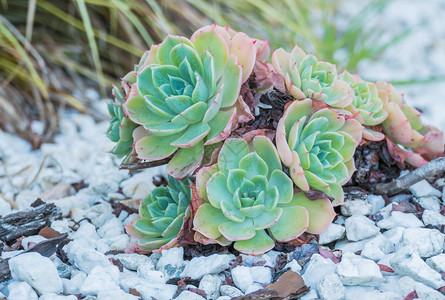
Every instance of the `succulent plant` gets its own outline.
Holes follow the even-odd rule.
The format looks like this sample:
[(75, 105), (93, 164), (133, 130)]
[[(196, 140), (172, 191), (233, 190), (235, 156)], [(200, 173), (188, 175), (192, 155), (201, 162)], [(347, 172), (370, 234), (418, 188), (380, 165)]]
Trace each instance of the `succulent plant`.
[(335, 65), (326, 62), (318, 61), (316, 57), (312, 54), (307, 54), (300, 48), (296, 45), (290, 54), (281, 48), (273, 52), (272, 58), (272, 62), (275, 72), (283, 76), (287, 90), (294, 98), (299, 100), (309, 98), (322, 101), (330, 106), (338, 108), (343, 108), (351, 104), (353, 97), (353, 92), (346, 82), (338, 78), (337, 71)]
[[(193, 221), (194, 230), (213, 241), (225, 245), (235, 242), (234, 246), (238, 251), (248, 254), (261, 254), (273, 248), (275, 243), (274, 239), (281, 241), (289, 241), (297, 237), (307, 230), (309, 222), (309, 214), (307, 209), (297, 201), (293, 201), (293, 185), (291, 180), (281, 169), (281, 164), (275, 147), (266, 136), (256, 136), (251, 143), (252, 151), (249, 150), (249, 144), (243, 139), (228, 139), (224, 144), (219, 155), (217, 164), (202, 168), (197, 175), (197, 188), (199, 197), (205, 201), (198, 209)], [(299, 198), (303, 204), (308, 204)]]
[[(405, 103), (402, 96), (394, 87), (391, 83), (385, 82), (378, 82), (376, 87), (388, 94), (388, 117), (382, 124), (386, 135), (394, 142), (405, 147), (412, 148), (416, 152), (421, 154), (425, 159), (430, 160), (443, 154), (444, 148), (443, 132), (434, 126), (427, 126), (422, 123), (421, 114), (419, 111)], [(413, 164), (417, 167), (427, 162)]]
[(137, 72), (137, 86), (140, 97), (131, 98), (123, 104), (124, 110), (133, 122), (144, 127), (150, 133), (134, 144), (138, 158), (151, 161), (159, 160), (171, 157), (167, 166), (167, 172), (176, 178), (182, 178), (195, 170), (202, 160), (205, 146), (217, 143), (227, 138), (238, 122), (245, 122), (253, 118), (247, 106), (239, 95), (241, 85), (249, 76), (252, 71), (257, 55), (263, 57), (268, 56), (268, 47), (267, 43), (252, 39), (243, 33), (237, 33), (228, 28), (212, 25), (200, 29), (192, 35), (190, 40), (184, 37), (169, 35), (160, 45), (154, 45), (144, 57), (140, 68)]
[[(388, 102), (388, 96), (386, 92), (378, 89), (376, 84), (362, 80), (357, 74), (353, 75), (346, 71), (344, 71), (339, 78), (346, 82), (354, 91), (353, 100), (350, 106), (344, 108), (355, 115), (355, 117), (362, 125), (369, 126), (373, 126), (381, 124), (387, 117), (388, 113), (386, 110)], [(367, 127), (364, 127), (363, 136), (366, 140), (376, 141), (384, 139), (384, 135)]]
[(156, 187), (141, 203), (139, 209), (139, 217), (125, 227), (128, 234), (138, 238), (138, 244), (139, 252), (168, 249), (176, 245), (178, 239), (178, 235), (183, 227), (186, 219), (190, 217), (190, 211), (189, 207), (191, 198), (191, 192), (190, 183), (187, 179), (177, 180), (170, 176), (167, 177), (168, 185), (165, 187)]
[(111, 152), (119, 158), (124, 158), (124, 161), (129, 161), (133, 153), (133, 132), (138, 125), (129, 120), (125, 115), (122, 105), (127, 97), (128, 98), (132, 94), (130, 84), (123, 79), (122, 82), (123, 90), (113, 85), (113, 94), (116, 101), (107, 103), (109, 113), (111, 117), (111, 121), (106, 133), (110, 140), (116, 143)]
[(333, 204), (337, 205), (343, 202), (343, 192), (342, 187), (351, 177), (355, 169), (353, 157), (356, 148), (362, 137), (362, 125), (356, 120), (351, 118), (347, 119), (336, 111), (328, 108), (322, 109), (310, 115), (312, 104), (311, 99), (293, 101), (286, 109), (277, 126), (276, 141), (279, 155), (284, 165), (288, 167), (290, 175), (296, 185), (305, 192), (311, 189), (319, 190), (334, 198)]

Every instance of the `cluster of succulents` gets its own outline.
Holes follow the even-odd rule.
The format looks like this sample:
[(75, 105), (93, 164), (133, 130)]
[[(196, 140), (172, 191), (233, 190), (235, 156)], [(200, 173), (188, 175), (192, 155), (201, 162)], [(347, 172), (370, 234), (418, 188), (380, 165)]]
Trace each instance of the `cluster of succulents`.
[[(191, 37), (167, 36), (161, 44), (152, 46), (134, 69), (122, 79), (122, 89), (112, 88), (116, 100), (108, 105), (112, 119), (107, 134), (115, 144), (112, 152), (127, 164), (131, 162), (165, 162), (168, 175), (167, 185), (155, 188), (140, 204), (139, 217), (126, 227), (128, 233), (138, 239), (137, 252), (157, 251), (180, 245), (184, 239), (188, 243), (231, 245), (240, 252), (257, 255), (268, 251), (278, 242), (292, 242), (304, 233), (318, 234), (324, 231), (335, 217), (334, 207), (343, 203), (343, 186), (349, 182), (355, 170), (354, 154), (358, 145), (386, 140), (389, 147), (404, 153), (404, 161), (416, 167), (444, 154), (443, 133), (435, 127), (423, 125), (419, 112), (405, 103), (402, 96), (389, 82), (368, 82), (346, 71), (338, 75), (335, 65), (320, 61), (312, 54), (307, 54), (297, 46), (290, 53), (280, 48), (273, 52), (269, 65), (270, 50), (267, 41), (258, 40), (226, 27), (210, 25), (196, 31)], [(258, 99), (275, 89), (287, 98), (281, 110), (271, 115), (278, 117), (268, 128), (251, 126), (261, 116), (258, 112)], [(265, 78), (274, 78), (266, 85), (259, 81)]]

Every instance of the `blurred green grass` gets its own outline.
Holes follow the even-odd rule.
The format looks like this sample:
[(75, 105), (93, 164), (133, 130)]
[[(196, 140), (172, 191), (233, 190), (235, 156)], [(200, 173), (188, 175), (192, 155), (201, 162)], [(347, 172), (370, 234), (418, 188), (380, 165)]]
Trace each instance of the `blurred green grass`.
[[(103, 96), (109, 95), (111, 84), (127, 73), (151, 44), (161, 42), (167, 33), (188, 36), (200, 27), (212, 23), (227, 25), (239, 31), (244, 31), (253, 37), (269, 40), (272, 48), (283, 47), (290, 51), (296, 42), (305, 50), (316, 54), (320, 59), (336, 63), (339, 69), (347, 68), (353, 72), (361, 59), (373, 59), (411, 33), (409, 29), (389, 36), (384, 28), (371, 24), (372, 19), (377, 17), (391, 1), (387, 0), (372, 0), (353, 17), (344, 16), (341, 6), (345, 0), (242, 0), (171, 0), (167, 1), (143, 0), (0, 0), (0, 120), (0, 128), (23, 136), (34, 143), (36, 148), (43, 141), (49, 141), (57, 129), (57, 107), (67, 105), (88, 113), (89, 104), (81, 94), (88, 87), (98, 88)], [(44, 134), (38, 136), (30, 129), (30, 120), (41, 120), (45, 126)]]

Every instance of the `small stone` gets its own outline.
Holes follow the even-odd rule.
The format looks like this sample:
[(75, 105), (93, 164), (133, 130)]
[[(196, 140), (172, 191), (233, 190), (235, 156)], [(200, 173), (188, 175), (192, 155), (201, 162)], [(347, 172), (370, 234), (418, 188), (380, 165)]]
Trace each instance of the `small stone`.
[(151, 180), (147, 180), (147, 178), (151, 178), (154, 176), (162, 174), (161, 168), (155, 168), (149, 169), (135, 174), (131, 177), (125, 180), (120, 183), (123, 192), (126, 197), (130, 198), (139, 199), (143, 199), (148, 196), (148, 195), (155, 187)]
[(302, 277), (306, 285), (312, 288), (315, 288), (318, 282), (326, 276), (330, 274), (335, 274), (336, 266), (332, 260), (325, 258), (318, 254), (314, 254), (311, 258), (309, 262), (305, 265), (304, 270)]
[(23, 238), (22, 243), (24, 250), (27, 250), (32, 247), (38, 243), (43, 241), (47, 239), (42, 236), (38, 235), (32, 235), (34, 236), (30, 236)]
[(302, 268), (299, 263), (295, 260), (290, 260), (292, 261), (288, 262), (284, 268), (284, 269), (289, 268), (294, 272), (299, 273), (302, 269)]
[(58, 232), (62, 234), (65, 233), (70, 232), (71, 229), (69, 227), (70, 225), (68, 219), (64, 219), (60, 220), (56, 220), (52, 222), (50, 227)]
[(444, 238), (443, 234), (439, 231), (435, 229), (419, 228), (407, 228), (403, 233), (402, 237), (397, 247), (411, 246), (422, 257), (430, 257), (441, 253), (444, 249)]
[(355, 286), (347, 286), (345, 289), (345, 300), (358, 300), (356, 299), (365, 300), (401, 300), (403, 299), (399, 294), (389, 291), (383, 292), (374, 288), (369, 287)]
[(71, 239), (81, 239), (79, 238), (88, 239), (99, 240), (100, 238), (98, 234), (97, 235), (96, 227), (92, 224), (86, 221), (82, 222), (78, 229), (72, 234), (70, 236)]
[(121, 253), (119, 254), (113, 255), (114, 260), (115, 259), (119, 259), (123, 266), (129, 270), (136, 271), (140, 266), (144, 265), (151, 270), (155, 270), (155, 266), (153, 262), (149, 256), (133, 253)]
[[(242, 265), (250, 267), (254, 265), (266, 265), (267, 261), (265, 260), (267, 259), (262, 256), (257, 256), (242, 254), (239, 255), (242, 257)], [(270, 260), (270, 258), (266, 258), (269, 260)]]
[(106, 243), (105, 239), (101, 239), (96, 242), (96, 247), (95, 245), (96, 250), (102, 254), (104, 254), (110, 251), (111, 251), (111, 249), (107, 242)]
[(213, 300), (219, 297), (220, 293), (220, 289), (222, 282), (222, 281), (218, 276), (214, 275), (204, 275), (199, 284), (199, 289), (203, 290), (206, 294), (208, 300)]
[(409, 294), (415, 290), (419, 299), (438, 300), (444, 300), (445, 296), (436, 290), (433, 289), (427, 286), (422, 283), (418, 282), (411, 278), (407, 276), (400, 278), (399, 283), (400, 289), (403, 297), (405, 297)]
[(331, 223), (327, 229), (327, 230), (320, 234), (319, 237), (319, 244), (322, 245), (328, 244), (332, 242), (343, 238), (345, 234), (345, 229), (343, 226), (333, 223)]
[(445, 281), (442, 279), (440, 274), (432, 269), (424, 262), (416, 251), (412, 247), (408, 246), (402, 248), (397, 251), (395, 256), (390, 260), (391, 268), (401, 276), (409, 276), (415, 280), (437, 289), (445, 285)]
[(334, 222), (336, 224), (344, 226), (346, 218), (344, 216), (340, 215), (339, 214)]
[(383, 235), (395, 245), (399, 243), (405, 229), (404, 227), (396, 227), (384, 232)]
[[(398, 283), (401, 277), (394, 273), (389, 273), (392, 275), (388, 276), (384, 276), (383, 279), (384, 279), (382, 283), (379, 285), (378, 290), (383, 291), (387, 291), (396, 293), (400, 295), (401, 293), (401, 291)], [(382, 272), (382, 274), (386, 275), (383, 273), (387, 273), (388, 272)]]
[(336, 271), (340, 278), (341, 282), (345, 285), (353, 285), (374, 286), (378, 286), (383, 280), (382, 275), (378, 266), (374, 261), (367, 259), (361, 257), (352, 253), (345, 253), (342, 257), (341, 262), (337, 264)]
[(342, 251), (343, 253), (350, 252), (354, 253), (358, 251), (362, 251), (364, 248), (367, 242), (368, 242), (373, 238), (370, 238), (368, 239), (355, 242), (351, 242), (347, 240), (343, 240), (336, 243), (334, 247), (334, 249), (337, 249)]
[[(395, 253), (390, 253), (377, 262), (377, 264), (389, 267), (390, 269), (391, 267), (391, 262), (390, 264), (391, 259), (395, 256)], [(394, 276), (392, 275), (397, 275), (397, 273), (393, 272), (382, 271), (380, 272), (384, 275)]]
[(397, 227), (413, 228), (418, 227), (423, 227), (423, 224), (414, 214), (410, 213), (405, 213), (398, 211), (393, 211), (390, 217), (377, 222), (377, 226), (383, 229), (391, 229)]
[(176, 293), (177, 289), (177, 285), (165, 284), (138, 284), (140, 285), (133, 286), (131, 287), (136, 289), (141, 295), (143, 299), (169, 300), (173, 298)]
[(237, 257), (231, 254), (214, 254), (209, 256), (194, 257), (185, 267), (183, 271), (180, 276), (183, 277), (190, 277), (193, 279), (201, 279), (204, 275), (209, 274), (217, 274), (229, 268), (229, 262)]
[(387, 205), (374, 214), (374, 217), (377, 219), (375, 220), (380, 220), (389, 218), (393, 209), (393, 203), (391, 203)]
[(354, 215), (346, 220), (345, 225), (346, 232), (346, 236), (349, 240), (354, 241), (358, 241), (369, 238), (379, 233), (380, 229), (376, 227), (373, 221), (366, 217), (361, 215)]
[(369, 215), (372, 209), (372, 205), (368, 203), (367, 199), (367, 195), (361, 192), (357, 191), (352, 191), (345, 194), (344, 205), (341, 206), (341, 211), (342, 215), (346, 216), (359, 215)]
[(255, 267), (251, 267), (250, 271), (252, 275), (253, 281), (264, 285), (270, 284), (272, 280), (272, 273), (270, 268), (269, 267), (257, 266), (253, 266)]
[(394, 203), (399, 203), (403, 201), (411, 202), (410, 201), (412, 200), (413, 196), (410, 194), (399, 194), (389, 198), (389, 202)]
[(409, 189), (410, 191), (414, 196), (419, 198), (422, 197), (432, 196), (441, 197), (441, 192), (434, 188), (425, 180), (422, 180), (410, 186)]
[(104, 238), (100, 240), (103, 241), (109, 246), (110, 250), (121, 251), (125, 250), (129, 241), (130, 237), (126, 234), (122, 234), (120, 235), (108, 238)]
[(371, 215), (376, 213), (385, 207), (385, 201), (382, 196), (378, 195), (372, 195), (372, 194), (367, 196), (367, 200), (368, 202), (371, 206)]
[(429, 266), (438, 272), (445, 272), (445, 254), (441, 254), (434, 256), (427, 259), (426, 262)]
[(79, 299), (75, 296), (73, 295), (58, 295), (54, 293), (48, 293), (43, 295), (38, 299), (41, 300), (75, 300)]
[(445, 216), (444, 216), (440, 213), (436, 211), (428, 210), (426, 210), (423, 212), (422, 219), (425, 225), (440, 226), (445, 225)]
[(345, 289), (343, 285), (340, 280), (339, 276), (335, 274), (331, 274), (326, 276), (321, 280), (319, 281), (316, 288), (319, 296), (322, 300), (340, 300), (344, 299), (345, 291)]
[(319, 299), (316, 289), (310, 289), (308, 293), (305, 294), (299, 298), (297, 299), (300, 300), (317, 300)]
[(428, 210), (439, 212), (441, 208), (440, 201), (438, 197), (432, 196), (427, 197), (415, 198), (414, 197), (414, 202), (418, 203), (421, 206), (425, 209)]
[(49, 258), (41, 256), (39, 253), (33, 252), (22, 254), (12, 258), (8, 261), (12, 276), (15, 280), (28, 282), (27, 283), (31, 286), (40, 294), (51, 293), (51, 292), (60, 293), (63, 291), (63, 285), (57, 271), (56, 267)]
[(386, 255), (394, 251), (395, 245), (388, 238), (381, 234), (380, 234), (373, 238), (368, 242), (366, 243), (364, 248), (361, 253), (361, 256), (372, 260), (377, 261), (381, 259)]
[(142, 265), (137, 269), (137, 274), (148, 281), (148, 283), (158, 284), (159, 283), (164, 284), (166, 283), (166, 279), (164, 273), (160, 271), (153, 270), (149, 268), (147, 268), (147, 265)]
[(158, 264), (160, 257), (161, 259), (162, 254), (160, 253), (152, 253), (150, 256), (150, 258), (157, 267), (157, 263)]
[(10, 204), (2, 198), (0, 196), (0, 216), (3, 217), (11, 213), (12, 209)]
[(147, 285), (147, 284), (146, 280), (138, 276), (136, 272), (130, 271), (125, 271), (125, 270), (119, 274), (119, 284), (122, 289), (126, 292), (130, 292), (130, 288), (135, 288), (140, 285)]
[(113, 265), (105, 267), (98, 265), (92, 269), (90, 273), (83, 283), (80, 289), (80, 293), (87, 295), (97, 295), (101, 291), (106, 291), (115, 290), (119, 289), (118, 280), (119, 282), (119, 271), (118, 267)]
[(220, 290), (221, 295), (223, 296), (227, 296), (233, 298), (245, 295), (239, 289), (229, 285), (221, 285)]
[(262, 266), (272, 267), (270, 268), (275, 268), (277, 257), (282, 253), (277, 251), (271, 250), (270, 251), (262, 255), (261, 258), (265, 260), (267, 262)]
[(21, 281), (12, 281), (8, 286), (9, 294), (8, 299), (11, 300), (37, 300), (38, 298), (37, 294), (36, 293), (33, 289), (28, 283)]
[(64, 278), (68, 278), (71, 276), (71, 272), (76, 268), (72, 266), (61, 262), (60, 263), (56, 263), (56, 259), (52, 262), (56, 265), (59, 276), (59, 277)]
[(249, 267), (243, 266), (237, 266), (231, 270), (231, 273), (234, 284), (241, 290), (246, 293), (247, 288), (254, 282), (252, 276), (251, 270)]
[(104, 267), (113, 265), (111, 263), (105, 255), (91, 248), (86, 248), (81, 242), (81, 240), (75, 240), (71, 242), (66, 246), (66, 251), (69, 258), (72, 263), (85, 273), (89, 274), (94, 267), (98, 266), (102, 266)]
[(100, 290), (97, 296), (97, 300), (137, 300), (140, 298), (138, 297), (130, 294), (123, 291), (119, 289), (119, 290)]
[(253, 283), (246, 289), (245, 294), (249, 294), (257, 291), (264, 288), (263, 287), (261, 284), (255, 282)]
[(87, 276), (84, 272), (79, 272), (79, 273), (75, 275), (70, 279), (62, 279), (64, 292), (70, 294), (77, 294), (80, 292), (80, 288), (85, 280)]
[[(169, 265), (177, 267), (181, 267), (184, 263), (183, 254), (184, 256), (184, 251), (182, 247), (176, 247), (166, 250), (162, 250), (162, 255), (157, 262), (156, 270), (157, 269), (158, 270), (163, 268), (168, 265)], [(150, 257), (152, 260), (153, 254)]]
[(205, 300), (205, 298), (197, 294), (190, 291), (184, 290), (179, 296), (174, 299), (177, 300)]
[(105, 222), (105, 224), (100, 227), (97, 231), (100, 237), (104, 238), (104, 237), (108, 238), (120, 235), (124, 233), (124, 230), (123, 225), (121, 221), (115, 217), (113, 217)]

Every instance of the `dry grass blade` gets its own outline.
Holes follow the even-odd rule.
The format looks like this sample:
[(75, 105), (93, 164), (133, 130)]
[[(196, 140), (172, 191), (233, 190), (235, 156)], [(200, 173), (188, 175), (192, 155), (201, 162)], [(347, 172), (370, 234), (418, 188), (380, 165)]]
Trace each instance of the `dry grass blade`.
[(105, 95), (105, 88), (103, 78), (102, 67), (100, 59), (99, 54), (98, 48), (94, 36), (93, 29), (87, 9), (84, 0), (77, 0), (77, 4), (79, 9), (80, 14), (84, 23), (86, 35), (87, 35), (88, 41), (91, 51), (92, 56), (96, 71), (97, 76), (101, 90), (102, 94)]
[[(88, 101), (78, 101), (79, 95), (88, 86), (101, 88), (102, 96), (110, 96), (110, 91), (107, 87), (129, 71), (143, 53), (153, 43), (160, 43), (167, 33), (188, 36), (200, 27), (212, 23), (231, 26), (236, 30), (248, 32), (252, 36), (270, 41), (272, 48), (283, 47), (290, 49), (296, 42), (308, 51), (314, 51), (322, 60), (338, 62), (340, 67), (347, 66), (353, 69), (361, 59), (374, 57), (410, 33), (403, 33), (384, 43), (381, 38), (381, 28), (364, 26), (391, 1), (381, 0), (371, 0), (371, 4), (367, 6), (341, 30), (336, 22), (343, 0), (284, 0), (279, 2), (268, 0), (173, 0), (169, 1), (147, 0), (0, 0), (0, 77), (2, 81), (0, 88), (0, 117), (9, 124), (1, 124), (0, 128), (21, 134), (38, 146), (41, 140), (47, 141), (55, 133), (57, 126), (56, 106), (65, 105), (89, 113)], [(39, 120), (45, 124), (45, 134), (42, 138), (30, 133), (30, 127), (33, 120)], [(346, 52), (347, 60), (335, 61), (335, 54), (339, 49)], [(21, 112), (18, 107), (26, 107)]]

